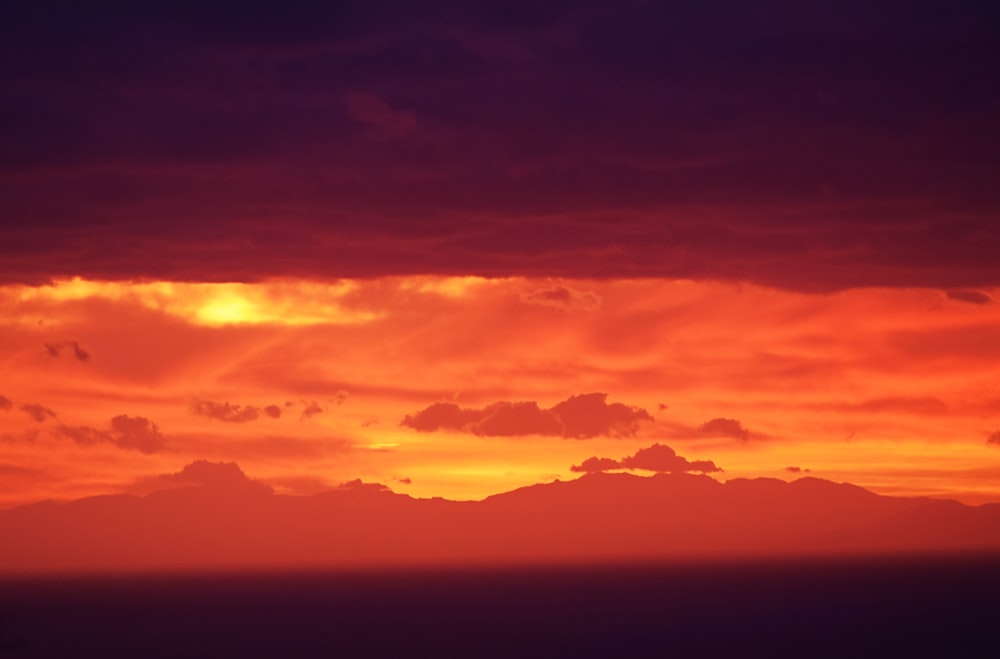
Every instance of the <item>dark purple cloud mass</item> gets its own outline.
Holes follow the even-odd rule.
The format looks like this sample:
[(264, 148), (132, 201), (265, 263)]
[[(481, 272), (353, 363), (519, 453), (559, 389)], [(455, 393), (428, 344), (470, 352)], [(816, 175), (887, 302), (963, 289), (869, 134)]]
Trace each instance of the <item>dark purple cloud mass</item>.
[(731, 437), (745, 441), (750, 438), (750, 433), (739, 420), (724, 418), (714, 418), (703, 424), (698, 428), (699, 432), (706, 435), (723, 436)]
[(54, 0), (43, 3), (5, 3), (0, 9), (0, 197), (5, 201), (0, 241), (3, 280), (35, 282), (54, 276), (252, 280), (272, 275), (363, 276), (416, 272), (591, 276), (658, 276), (744, 279), (793, 289), (826, 290), (859, 285), (926, 285), (959, 292), (999, 284), (1000, 104), (995, 64), (1000, 58), (1000, 11), (995, 3), (934, 0), (656, 3), (643, 0), (493, 3), (384, 1), (217, 3), (151, 2), (132, 7)]
[(550, 408), (541, 408), (537, 402), (496, 402), (481, 408), (463, 408), (453, 403), (439, 402), (403, 419), (401, 425), (425, 432), (441, 430), (463, 431), (482, 436), (508, 436), (543, 435), (582, 439), (600, 436), (632, 437), (638, 430), (640, 422), (653, 420), (646, 410), (617, 403), (607, 404), (605, 393), (589, 393), (570, 397)]

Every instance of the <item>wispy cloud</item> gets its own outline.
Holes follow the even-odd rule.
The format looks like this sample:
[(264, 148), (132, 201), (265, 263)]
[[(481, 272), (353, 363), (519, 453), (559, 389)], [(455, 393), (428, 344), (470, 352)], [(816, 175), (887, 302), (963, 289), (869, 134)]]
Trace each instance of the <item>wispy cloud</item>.
[(149, 454), (160, 452), (167, 448), (167, 442), (156, 424), (143, 417), (137, 416), (117, 415), (110, 420), (110, 429), (106, 430), (85, 426), (72, 426), (64, 425), (56, 428), (56, 433), (64, 436), (81, 445), (86, 446), (103, 443), (109, 443), (124, 449), (134, 450)]

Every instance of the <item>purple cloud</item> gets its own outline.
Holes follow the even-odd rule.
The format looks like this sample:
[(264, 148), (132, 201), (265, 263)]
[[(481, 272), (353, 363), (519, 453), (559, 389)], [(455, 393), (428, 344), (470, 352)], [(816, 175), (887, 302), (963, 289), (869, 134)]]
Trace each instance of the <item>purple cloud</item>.
[(160, 452), (167, 448), (166, 440), (155, 423), (143, 417), (132, 417), (125, 415), (117, 415), (110, 420), (110, 430), (103, 430), (85, 426), (59, 426), (55, 432), (83, 446), (87, 446), (103, 443), (110, 443), (123, 449), (134, 450), (149, 454)]
[(36, 422), (41, 423), (49, 419), (56, 418), (56, 414), (53, 410), (38, 404), (23, 404), (19, 408), (31, 417)]
[(670, 447), (658, 443), (639, 450), (634, 454), (618, 460), (596, 456), (589, 458), (579, 465), (571, 466), (570, 471), (587, 473), (602, 472), (620, 469), (636, 469), (661, 473), (677, 473), (694, 472), (707, 473), (723, 471), (711, 461), (704, 460), (691, 462), (680, 456)]
[(52, 357), (60, 357), (64, 349), (70, 349), (74, 358), (85, 363), (91, 359), (90, 353), (86, 350), (76, 341), (68, 341), (60, 343), (48, 343), (44, 344), (47, 353)]
[(541, 435), (581, 439), (600, 436), (633, 437), (643, 421), (651, 421), (652, 417), (644, 409), (617, 403), (607, 404), (605, 393), (591, 393), (571, 397), (549, 408), (541, 408), (535, 401), (519, 402), (500, 401), (481, 408), (462, 408), (452, 403), (436, 403), (413, 415), (407, 415), (400, 424), (424, 432), (440, 430), (460, 431), (482, 436), (508, 436)]

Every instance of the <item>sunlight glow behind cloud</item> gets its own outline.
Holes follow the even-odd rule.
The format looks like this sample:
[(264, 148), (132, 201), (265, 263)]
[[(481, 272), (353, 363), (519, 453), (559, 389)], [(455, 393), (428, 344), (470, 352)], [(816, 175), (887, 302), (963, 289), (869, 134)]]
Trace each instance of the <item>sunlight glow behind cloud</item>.
[(34, 287), (22, 286), (6, 287), (8, 291), (15, 288), (17, 299), (22, 302), (46, 302), (55, 303), (96, 299), (137, 303), (143, 307), (175, 316), (193, 324), (206, 326), (253, 325), (363, 324), (377, 318), (378, 314), (367, 310), (346, 308), (341, 303), (343, 297), (358, 288), (354, 282), (325, 283), (273, 281), (254, 284), (242, 283), (124, 282), (91, 281), (79, 278), (58, 280), (47, 286)]

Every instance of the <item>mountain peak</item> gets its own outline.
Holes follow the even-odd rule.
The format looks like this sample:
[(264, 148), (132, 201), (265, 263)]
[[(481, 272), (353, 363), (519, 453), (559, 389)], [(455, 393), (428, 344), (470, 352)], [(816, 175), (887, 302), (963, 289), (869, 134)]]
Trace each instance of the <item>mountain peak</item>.
[(447, 564), (484, 562), (644, 560), (712, 556), (740, 557), (992, 549), (1000, 548), (1000, 507), (975, 509), (945, 502), (878, 496), (858, 487), (810, 478), (790, 483), (773, 479), (735, 479), (722, 483), (706, 475), (662, 474), (646, 477), (625, 473), (594, 473), (570, 481), (534, 485), (466, 504), (393, 495), (384, 485), (353, 480), (321, 496), (271, 496), (271, 488), (246, 476), (236, 464), (201, 460), (155, 480), (161, 492), (145, 497), (98, 497), (84, 500), (85, 505), (51, 506), (0, 511), (0, 536), (19, 539), (13, 543), (0, 543), (0, 573), (19, 570), (146, 569), (152, 566), (197, 567), (221, 566)]

